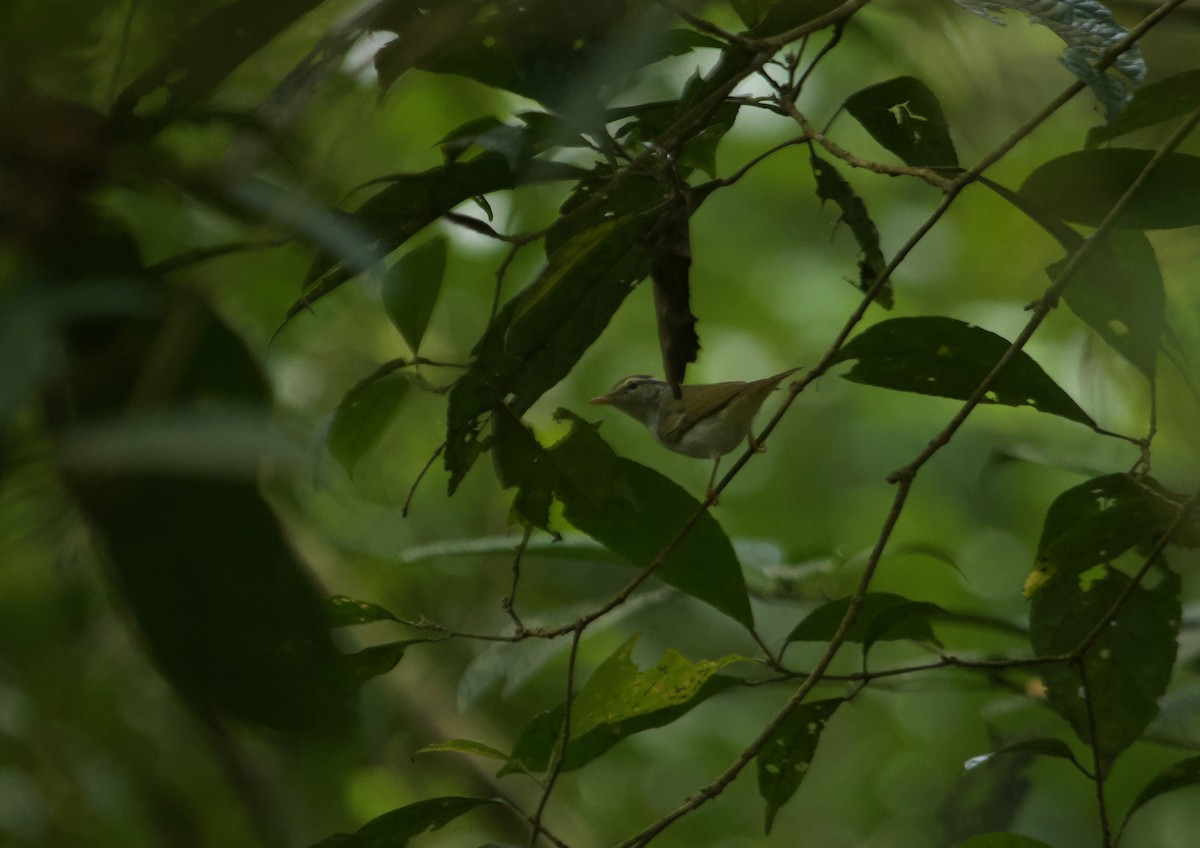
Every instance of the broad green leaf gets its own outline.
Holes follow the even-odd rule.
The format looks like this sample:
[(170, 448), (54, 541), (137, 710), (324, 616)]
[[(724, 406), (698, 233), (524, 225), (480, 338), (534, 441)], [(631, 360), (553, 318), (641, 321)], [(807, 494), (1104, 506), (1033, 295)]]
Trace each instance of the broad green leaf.
[(1072, 488), (1058, 496), (1047, 511), (1038, 547), (1035, 569), (1027, 582), (1027, 596), (1032, 595), (1047, 578), (1060, 572), (1075, 576), (1099, 564), (1110, 562), (1133, 547), (1149, 542), (1169, 524), (1175, 515), (1173, 505), (1160, 494), (1158, 485), (1149, 478), (1138, 481), (1124, 474), (1112, 474), (1093, 479)]
[[(868, 592), (863, 597), (858, 617), (846, 634), (845, 641), (864, 644), (864, 653), (874, 641), (914, 640), (939, 644), (931, 628), (930, 618), (945, 612), (934, 604), (911, 601), (897, 594)], [(848, 597), (827, 602), (811, 612), (793, 628), (785, 641), (789, 643), (799, 641), (827, 642), (834, 636), (852, 600)]]
[(412, 383), (405, 375), (385, 368), (382, 374), (378, 371), (358, 383), (345, 396), (334, 413), (326, 439), (327, 448), (352, 479), (359, 461), (379, 440), (389, 427)]
[(985, 754), (973, 757), (964, 764), (964, 768), (968, 770), (976, 768), (998, 756), (1025, 753), (1068, 760), (1079, 767), (1079, 763), (1068, 745), (1059, 739), (1045, 737), (1024, 740)]
[(382, 281), (382, 298), (387, 314), (414, 353), (418, 351), (440, 291), (446, 263), (447, 244), (445, 238), (437, 237), (407, 253), (389, 268)]
[[(110, 586), (154, 663), (191, 709), (224, 720), (240, 719), (284, 733), (326, 734), (349, 726), (351, 689), (329, 631), (322, 597), (254, 477), (228, 468), (199, 468), (179, 463), (172, 467), (62, 468), (61, 482), (97, 545)], [(56, 441), (69, 439), (70, 428), (108, 420), (123, 411), (133, 423), (149, 411), (129, 402), (163, 353), (154, 343), (166, 332), (161, 315), (188, 315), (189, 337), (176, 351), (169, 378), (156, 385), (154, 401), (170, 410), (267, 410), (270, 395), (267, 381), (244, 342), (195, 295), (154, 282), (144, 283), (148, 296), (166, 308), (149, 315), (111, 314), (89, 318), (86, 333), (75, 333), (56, 359), (55, 369), (72, 389), (70, 422), (46, 416)], [(145, 276), (116, 256), (102, 263), (102, 251), (92, 250), (84, 218), (62, 246), (62, 261), (86, 262), (85, 274), (144, 280)]]
[[(556, 416), (571, 422), (571, 431), (548, 451), (561, 475), (555, 487), (555, 496), (563, 505), (563, 518), (641, 570), (665, 549), (699, 510), (700, 503), (684, 489), (652, 469), (616, 455), (597, 433), (597, 427), (561, 409)], [(722, 612), (750, 629), (754, 624), (741, 567), (731, 543), (716, 519), (706, 511), (655, 571), (655, 577)]]
[(1183, 116), (1200, 107), (1200, 70), (1189, 70), (1144, 86), (1135, 91), (1116, 122), (1093, 128), (1087, 134), (1086, 147), (1092, 148), (1125, 134)]
[[(678, 101), (660, 101), (609, 110), (606, 116), (610, 122), (632, 118), (615, 131), (614, 136), (628, 146), (639, 147), (652, 144), (671, 127), (686, 116), (696, 105), (689, 93), (698, 89), (693, 84)], [(691, 137), (684, 140), (678, 160), (679, 175), (686, 176), (696, 168), (711, 176), (715, 176), (715, 154), (720, 141), (732, 127), (738, 114), (740, 103), (722, 103)]]
[(499, 750), (480, 742), (464, 739), (456, 739), (427, 745), (417, 750), (416, 754), (440, 752), (447, 752), (458, 753), (505, 761), (509, 760), (508, 755)]
[(1015, 752), (1006, 756), (982, 758), (974, 767), (968, 762), (955, 781), (937, 814), (943, 833), (940, 844), (953, 845), (982, 832), (1001, 831), (1013, 826), (1031, 792), (1032, 784), (1026, 773), (1035, 756), (1028, 752)]
[[(737, 679), (715, 673), (731, 663), (752, 662), (746, 658), (734, 655), (691, 663), (672, 649), (667, 649), (655, 667), (643, 671), (632, 661), (632, 652), (638, 637), (634, 636), (607, 658), (595, 671), (572, 702), (571, 737), (563, 761), (563, 769), (570, 770), (583, 766), (629, 735), (673, 722), (710, 697), (738, 684)], [(523, 730), (514, 747), (511, 765), (502, 769), (501, 775), (522, 768), (535, 772), (547, 771), (561, 734), (564, 710), (562, 703), (551, 710), (538, 714)]]
[(845, 101), (844, 106), (879, 144), (910, 166), (957, 166), (958, 159), (941, 106), (933, 92), (921, 80), (905, 76), (874, 85), (856, 92)]
[(1174, 763), (1151, 779), (1139, 793), (1126, 813), (1124, 820), (1126, 824), (1134, 813), (1146, 804), (1164, 794), (1181, 789), (1200, 785), (1200, 756), (1194, 756)]
[(548, 532), (554, 487), (559, 477), (559, 472), (532, 432), (503, 404), (496, 406), (492, 416), (493, 442), (493, 458), (498, 480), (503, 488), (519, 487), (512, 508), (513, 513), (528, 524)]
[[(843, 0), (736, 0), (735, 9), (746, 24), (751, 27), (751, 35), (755, 37), (767, 37), (784, 32), (807, 23), (837, 8)], [(756, 20), (755, 24), (747, 20), (747, 16)]]
[(453, 162), (475, 147), (502, 155), (511, 169), (516, 170), (535, 152), (532, 146), (533, 137), (526, 127), (506, 124), (492, 116), (484, 116), (457, 127), (437, 142), (447, 160)]
[(555, 250), (541, 275), (502, 309), (473, 351), (474, 361), (449, 393), (445, 466), (450, 473), (450, 492), (454, 491), (485, 445), (480, 442), (481, 418), (502, 402), (519, 417), (547, 390), (564, 377), (601, 332), (635, 283), (648, 273), (648, 259), (640, 242), (654, 222), (651, 215), (647, 213), (607, 222), (574, 235)]
[(142, 73), (119, 94), (111, 112), (119, 119), (133, 117), (140, 103), (149, 96), (160, 94), (165, 101), (147, 117), (152, 126), (159, 128), (194, 107), (237, 67), (295, 21), (320, 4), (321, 0), (236, 0), (211, 11), (192, 25), (173, 35), (171, 45), (160, 60)]
[(844, 700), (839, 698), (803, 704), (793, 711), (775, 731), (756, 757), (759, 794), (765, 802), (765, 830), (769, 835), (777, 812), (794, 794), (801, 784), (814, 757), (821, 734), (827, 722)]
[[(1091, 698), (1090, 711), (1084, 697), (1083, 680), (1076, 665), (1049, 665), (1042, 670), (1049, 703), (1071, 725), (1081, 740), (1097, 749), (1102, 769), (1107, 770), (1117, 756), (1140, 736), (1157, 713), (1157, 702), (1167, 688), (1175, 659), (1181, 617), (1178, 576), (1163, 567), (1148, 579), (1158, 584), (1130, 586), (1130, 579), (1120, 572), (1106, 566), (1082, 574), (1062, 572), (1052, 575), (1031, 598), (1030, 639), (1037, 656), (1051, 656), (1072, 653), (1109, 611), (1125, 590), (1130, 593), (1111, 625), (1107, 626), (1083, 659), (1083, 668)], [(1096, 739), (1092, 741), (1090, 728), (1094, 722)]]
[[(860, 250), (858, 289), (865, 292), (869, 289), (887, 264), (881, 250), (878, 229), (868, 213), (865, 205), (849, 183), (832, 164), (812, 153), (810, 158), (818, 196), (821, 201), (833, 201), (841, 211), (839, 222), (846, 222)], [(893, 306), (893, 290), (889, 280), (879, 292), (874, 301), (887, 310)]]
[(1039, 840), (1013, 833), (990, 833), (973, 837), (959, 844), (958, 848), (1054, 848)]
[[(1155, 374), (1161, 341), (1167, 329), (1166, 302), (1162, 277), (1154, 250), (1144, 233), (1136, 230), (1110, 231), (1074, 272), (1062, 296), (1072, 311), (1096, 331), (1101, 338), (1151, 379)], [(1046, 271), (1052, 279), (1056, 279), (1068, 262), (1069, 257), (1050, 265)]]
[[(852, 381), (896, 390), (966, 400), (1010, 346), (1005, 339), (984, 329), (954, 319), (942, 317), (892, 318), (868, 328), (845, 345), (835, 358), (835, 362), (856, 360), (855, 365), (844, 377)], [(1026, 406), (1091, 426), (1095, 423), (1041, 368), (1031, 357), (1020, 350), (994, 382), (982, 402), (1015, 406)]]
[(412, 838), (428, 831), (435, 831), (467, 812), (478, 807), (488, 805), (504, 805), (501, 800), (450, 796), (424, 800), (391, 811), (371, 820), (353, 834), (336, 834), (314, 844), (309, 848), (404, 848)]
[[(1154, 156), (1155, 151), (1129, 148), (1106, 148), (1073, 152), (1044, 163), (1032, 172), (1021, 186), (1020, 193), (1061, 219), (1093, 227), (1101, 222)], [(1200, 224), (1200, 205), (1192, 201), (1200, 191), (1200, 157), (1174, 152), (1168, 154), (1149, 175), (1114, 222), (1114, 227), (1134, 229), (1158, 229), (1184, 227)]]
[(400, 246), (458, 204), (475, 197), (528, 184), (579, 179), (586, 172), (562, 163), (534, 161), (522, 169), (512, 170), (504, 156), (493, 152), (486, 152), (465, 162), (452, 162), (417, 174), (401, 174), (386, 179), (389, 184), (345, 217), (360, 235), (362, 244), (349, 255), (319, 254), (311, 264), (304, 281), (305, 293), (287, 311), (284, 323)]
[(375, 604), (353, 599), (343, 595), (335, 595), (326, 599), (326, 612), (330, 627), (341, 627), (358, 625), (382, 621), (397, 621), (396, 617), (390, 612), (382, 607)]
[(343, 656), (343, 662), (348, 674), (355, 685), (360, 685), (373, 678), (386, 673), (392, 669), (400, 662), (409, 646), (434, 640), (419, 638), (392, 642), (369, 647)]

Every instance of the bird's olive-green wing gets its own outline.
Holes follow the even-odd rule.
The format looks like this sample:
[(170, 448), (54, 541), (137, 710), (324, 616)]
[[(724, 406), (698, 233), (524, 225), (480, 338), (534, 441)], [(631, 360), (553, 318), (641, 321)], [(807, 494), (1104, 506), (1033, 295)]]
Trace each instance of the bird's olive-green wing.
[(659, 432), (663, 441), (669, 443), (676, 442), (698, 422), (727, 408), (738, 408), (744, 412), (748, 423), (767, 397), (782, 380), (799, 369), (791, 369), (775, 375), (751, 382), (738, 381), (704, 385), (682, 386), (682, 401), (671, 401), (660, 414)]

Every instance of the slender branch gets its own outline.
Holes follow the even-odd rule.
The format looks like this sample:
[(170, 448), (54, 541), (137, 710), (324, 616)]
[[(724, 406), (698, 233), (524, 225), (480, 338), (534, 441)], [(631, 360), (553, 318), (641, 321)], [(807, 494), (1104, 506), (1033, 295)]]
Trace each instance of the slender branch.
[(714, 180), (697, 188), (696, 192), (702, 192), (711, 187), (726, 187), (739, 181), (754, 167), (776, 153), (787, 148), (807, 143), (810, 139), (806, 136), (800, 135), (786, 140), (777, 144), (752, 158), (730, 176)]
[(564, 716), (558, 744), (555, 749), (553, 760), (547, 780), (531, 823), (532, 827), (529, 843), (530, 848), (534, 845), (537, 836), (541, 831), (541, 819), (555, 785), (564, 767), (568, 747), (571, 737), (571, 723), (572, 709), (575, 696), (575, 671), (579, 644), (586, 624), (579, 623), (573, 633), (568, 658), (566, 697), (564, 703)]
[(401, 510), (401, 517), (404, 518), (408, 517), (415, 494), (418, 487), (431, 468), (434, 463), (446, 447), (447, 443), (444, 440), (433, 452), (418, 474), (411, 486)]
[(1080, 680), (1087, 720), (1089, 743), (1092, 754), (1092, 770), (1090, 776), (1095, 786), (1097, 805), (1102, 837), (1102, 848), (1112, 848), (1112, 837), (1104, 789), (1105, 781), (1105, 770), (1100, 751), (1100, 741), (1092, 694), (1086, 670), (1086, 662), (1080, 659), (1076, 664)]
[(509, 593), (502, 601), (501, 606), (510, 618), (514, 626), (514, 635), (520, 636), (524, 633), (526, 628), (515, 610), (515, 602), (520, 579), (520, 567), (522, 559), (531, 537), (533, 529), (532, 525), (526, 525), (522, 538), (516, 548), (512, 566), (512, 580)]
[(955, 182), (928, 168), (886, 164), (863, 159), (845, 150), (822, 133), (814, 129), (803, 114), (799, 111), (790, 97), (780, 98), (779, 104), (783, 110), (799, 124), (806, 135), (835, 157), (854, 167), (889, 176), (911, 176), (919, 178), (937, 188), (947, 192)]

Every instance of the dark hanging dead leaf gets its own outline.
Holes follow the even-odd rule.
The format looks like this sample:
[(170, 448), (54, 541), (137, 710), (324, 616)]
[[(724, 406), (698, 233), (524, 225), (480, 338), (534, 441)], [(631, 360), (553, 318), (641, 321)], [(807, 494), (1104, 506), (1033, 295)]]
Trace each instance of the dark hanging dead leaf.
[(659, 340), (665, 376), (676, 398), (681, 396), (680, 388), (688, 364), (695, 361), (700, 347), (695, 325), (697, 320), (690, 308), (690, 288), (689, 279), (691, 260), (689, 225), (689, 206), (686, 193), (675, 197), (663, 214), (663, 223), (654, 234), (651, 250), (651, 269)]

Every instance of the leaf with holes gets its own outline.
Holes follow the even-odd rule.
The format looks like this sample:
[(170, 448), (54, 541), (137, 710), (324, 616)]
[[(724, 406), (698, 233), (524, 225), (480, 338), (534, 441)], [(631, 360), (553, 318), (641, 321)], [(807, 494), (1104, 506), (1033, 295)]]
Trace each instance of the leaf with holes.
[[(844, 346), (833, 362), (855, 360), (855, 365), (844, 377), (850, 381), (908, 392), (967, 400), (1009, 347), (1005, 339), (984, 329), (954, 319), (942, 317), (892, 318), (866, 329)], [(1014, 406), (1026, 406), (1090, 426), (1095, 426), (1093, 421), (1024, 351), (1018, 351), (994, 382), (981, 402)]]
[[(583, 766), (629, 735), (673, 722), (710, 697), (738, 684), (735, 678), (717, 675), (717, 671), (733, 663), (753, 662), (747, 658), (735, 655), (692, 663), (672, 649), (667, 649), (653, 668), (641, 671), (631, 657), (638, 638), (635, 634), (596, 669), (572, 702), (571, 738), (564, 756), (563, 768), (569, 770)], [(502, 769), (501, 774), (512, 772), (519, 766), (533, 772), (547, 771), (561, 732), (564, 711), (562, 704), (535, 717), (518, 737), (511, 759), (513, 764)]]
[(1132, 585), (1129, 577), (1110, 567), (1104, 565), (1082, 573), (1059, 572), (1050, 576), (1032, 597), (1030, 616), (1030, 640), (1036, 656), (1055, 656), (1073, 653), (1120, 600), (1123, 606), (1086, 653), (1080, 665), (1054, 664), (1043, 667), (1048, 702), (1073, 728), (1081, 740), (1095, 749), (1104, 772), (1121, 752), (1139, 738), (1158, 710), (1157, 703), (1167, 688), (1175, 659), (1180, 624), (1179, 577), (1164, 566), (1147, 577), (1158, 585)]
[[(847, 180), (828, 162), (813, 153), (810, 158), (818, 196), (821, 201), (833, 201), (841, 211), (839, 222), (846, 222), (860, 250), (858, 289), (868, 291), (887, 264), (880, 248), (879, 231), (868, 213), (864, 203)], [(893, 291), (890, 280), (877, 294), (874, 302), (889, 310), (893, 304)]]
[(957, 167), (958, 161), (945, 116), (935, 94), (920, 79), (904, 76), (874, 85), (852, 94), (843, 105), (881, 146), (893, 153), (908, 165), (917, 167), (934, 166)]
[(830, 699), (800, 705), (776, 729), (756, 757), (759, 794), (766, 804), (765, 832), (769, 834), (778, 811), (794, 794), (801, 784), (814, 757), (821, 734), (827, 722), (844, 699)]
[[(1021, 194), (1063, 220), (1094, 227), (1100, 223), (1147, 166), (1156, 151), (1128, 148), (1107, 148), (1073, 152), (1044, 163), (1029, 175), (1020, 188)], [(1114, 227), (1136, 229), (1156, 229), (1186, 227), (1200, 224), (1200, 205), (1193, 200), (1200, 192), (1200, 157), (1181, 153), (1168, 153), (1148, 176), (1115, 220)]]
[(1027, 595), (1031, 595), (1049, 577), (1060, 572), (1076, 575), (1099, 564), (1110, 562), (1132, 548), (1149, 542), (1172, 521), (1176, 512), (1174, 505), (1161, 494), (1158, 486), (1150, 477), (1137, 480), (1123, 474), (1113, 474), (1096, 478), (1074, 487), (1059, 495), (1047, 510), (1038, 547), (1035, 567), (1027, 581)]

